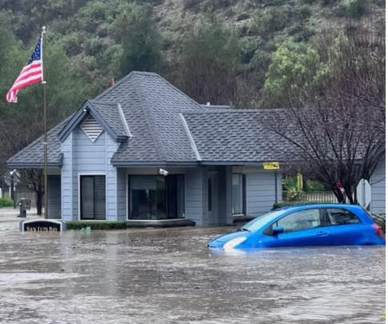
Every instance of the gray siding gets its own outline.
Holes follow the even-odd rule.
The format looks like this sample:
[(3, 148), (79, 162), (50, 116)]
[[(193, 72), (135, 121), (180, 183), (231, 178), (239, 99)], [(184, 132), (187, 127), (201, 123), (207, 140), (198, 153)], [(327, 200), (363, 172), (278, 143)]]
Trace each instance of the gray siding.
[(49, 175), (47, 180), (48, 182), (48, 218), (53, 219), (60, 219), (61, 217), (61, 176), (59, 175)]
[(218, 213), (218, 225), (229, 225), (233, 224), (232, 205), (232, 196), (231, 198), (232, 190), (232, 166), (223, 166), (218, 168), (218, 182), (219, 180), (218, 187), (219, 191), (218, 198), (218, 206), (219, 204)]
[(110, 161), (113, 155), (117, 150), (119, 146), (106, 132), (104, 132), (105, 136), (105, 155), (106, 189), (106, 204), (107, 202), (106, 210), (107, 220), (113, 221), (118, 220), (117, 201), (117, 168), (113, 167)]
[(61, 202), (62, 206), (62, 220), (67, 221), (73, 221), (73, 145), (73, 134), (70, 134), (66, 139), (61, 145), (61, 151), (64, 155), (61, 176), (62, 198)]
[[(246, 204), (247, 214), (251, 216), (258, 216), (271, 210), (275, 201), (276, 197), (275, 172), (271, 171), (259, 171), (255, 172), (250, 172), (246, 173)], [(281, 175), (282, 174), (278, 173), (277, 178), (277, 200), (281, 202)]]
[(80, 175), (92, 174), (101, 174), (105, 175), (106, 181), (106, 220), (117, 220), (117, 171), (110, 163), (111, 157), (118, 148), (118, 144), (104, 131), (95, 142), (92, 142), (78, 126), (62, 144), (62, 151), (64, 155), (64, 164), (62, 170), (62, 183), (63, 209), (62, 218), (67, 221), (79, 219), (79, 181)]
[(185, 200), (185, 218), (195, 221), (197, 226), (206, 226), (208, 221), (207, 212), (207, 186), (206, 188), (207, 180), (207, 173), (205, 168), (194, 168), (192, 169), (187, 169), (185, 176), (185, 191), (186, 195)]
[[(209, 168), (204, 167), (194, 168), (187, 168), (185, 176), (185, 218), (195, 221), (197, 226), (221, 225), (232, 224), (233, 220), (231, 208), (232, 166), (220, 166)], [(217, 206), (212, 207), (218, 212), (215, 218), (210, 219), (208, 211), (208, 177), (210, 170), (217, 172), (218, 184), (217, 182), (218, 193), (216, 202)]]
[(376, 213), (386, 213), (386, 193), (385, 189), (386, 185), (385, 176), (386, 178), (385, 164), (384, 160), (379, 163), (370, 180), (372, 188), (371, 212)]
[(126, 169), (117, 169), (117, 212), (118, 220), (123, 221), (127, 220), (127, 191), (126, 187), (127, 183), (127, 178), (126, 180), (127, 174)]

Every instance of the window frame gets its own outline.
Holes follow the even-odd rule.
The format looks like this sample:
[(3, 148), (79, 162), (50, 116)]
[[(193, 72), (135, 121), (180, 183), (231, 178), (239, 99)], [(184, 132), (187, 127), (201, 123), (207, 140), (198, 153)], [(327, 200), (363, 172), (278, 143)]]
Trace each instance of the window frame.
[(106, 173), (98, 172), (93, 172), (87, 173), (89, 172), (86, 172), (82, 173), (78, 173), (78, 221), (96, 220), (95, 219), (82, 219), (82, 215), (81, 214), (82, 210), (81, 206), (82, 202), (82, 195), (81, 191), (82, 187), (81, 180), (82, 177), (87, 177), (104, 176), (105, 180), (105, 191), (104, 189), (105, 196), (105, 221), (107, 218), (107, 209), (106, 211), (107, 205), (107, 192), (106, 194), (107, 186), (107, 180)]

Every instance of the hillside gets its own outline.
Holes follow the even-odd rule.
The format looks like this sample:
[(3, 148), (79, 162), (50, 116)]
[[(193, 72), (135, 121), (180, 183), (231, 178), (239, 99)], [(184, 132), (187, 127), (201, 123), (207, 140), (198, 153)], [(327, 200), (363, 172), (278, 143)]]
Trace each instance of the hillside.
[[(141, 1), (118, 0), (0, 0), (0, 59), (2, 63), (0, 67), (0, 92), (4, 97), (35, 45), (43, 25), (47, 26), (44, 55), (48, 94), (49, 125), (56, 123), (75, 110), (85, 99), (93, 97), (107, 87), (112, 76), (117, 80), (133, 70), (155, 71), (159, 73), (200, 103), (231, 104), (238, 108), (269, 108), (289, 105), (291, 97), (313, 97), (317, 90), (325, 86), (341, 66), (348, 44), (363, 47), (376, 52), (379, 59), (385, 60), (385, 54), (380, 45), (385, 44), (385, 2), (381, 0), (150, 0)], [(0, 156), (0, 166), (7, 157), (41, 133), (42, 117), (41, 113), (42, 91), (37, 85), (20, 91), (17, 107), (0, 100), (0, 144), (4, 147)], [(367, 42), (354, 43), (354, 35), (366, 35)], [(361, 58), (353, 57), (351, 64), (359, 64)], [(373, 47), (362, 45), (374, 41)], [(376, 56), (366, 53), (367, 60)], [(386, 67), (382, 65), (375, 70), (381, 71)]]
[[(361, 20), (366, 21), (374, 28), (384, 28), (384, 0), (343, 0), (339, 1), (327, 0), (294, 0), (288, 1), (248, 0), (150, 0), (141, 2), (116, 0), (50, 0), (40, 1), (20, 0), (16, 1), (2, 0), (0, 7), (0, 18), (7, 22), (6, 27), (14, 33), (16, 38), (22, 41), (26, 50), (32, 47), (43, 24), (48, 28), (47, 47), (54, 43), (60, 45), (68, 58), (75, 77), (81, 77), (92, 84), (84, 91), (89, 95), (96, 94), (104, 88), (110, 75), (118, 79), (133, 69), (155, 70), (185, 89), (186, 81), (180, 77), (185, 43), (196, 32), (208, 24), (216, 23), (226, 30), (230, 37), (235, 37), (237, 54), (230, 68), (235, 70), (233, 77), (245, 80), (244, 87), (253, 87), (257, 92), (263, 87), (272, 56), (281, 43), (294, 42), (298, 44), (308, 44), (324, 30), (329, 29), (337, 33), (344, 28), (345, 24), (351, 22), (357, 25)], [(136, 62), (149, 55), (149, 51), (156, 56), (155, 64)], [(134, 60), (133, 64), (123, 64), (123, 57), (127, 54), (127, 60)], [(222, 98), (220, 103), (226, 103), (233, 98)]]

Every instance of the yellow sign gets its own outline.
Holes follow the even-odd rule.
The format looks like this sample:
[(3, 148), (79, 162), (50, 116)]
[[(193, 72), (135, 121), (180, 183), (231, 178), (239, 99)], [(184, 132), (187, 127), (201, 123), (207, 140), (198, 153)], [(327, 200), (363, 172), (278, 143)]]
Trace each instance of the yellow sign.
[(280, 168), (279, 163), (280, 162), (263, 162), (263, 166), (265, 170), (276, 170)]

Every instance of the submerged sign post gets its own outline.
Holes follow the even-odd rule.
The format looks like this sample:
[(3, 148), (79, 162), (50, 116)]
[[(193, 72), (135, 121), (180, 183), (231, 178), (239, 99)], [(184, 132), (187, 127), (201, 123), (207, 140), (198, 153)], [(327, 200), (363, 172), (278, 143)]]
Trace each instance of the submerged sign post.
[(33, 219), (35, 220), (31, 220), (21, 221), (19, 227), (20, 225), (20, 231), (25, 232), (61, 232), (65, 230), (66, 230), (66, 224), (59, 220), (47, 219)]

